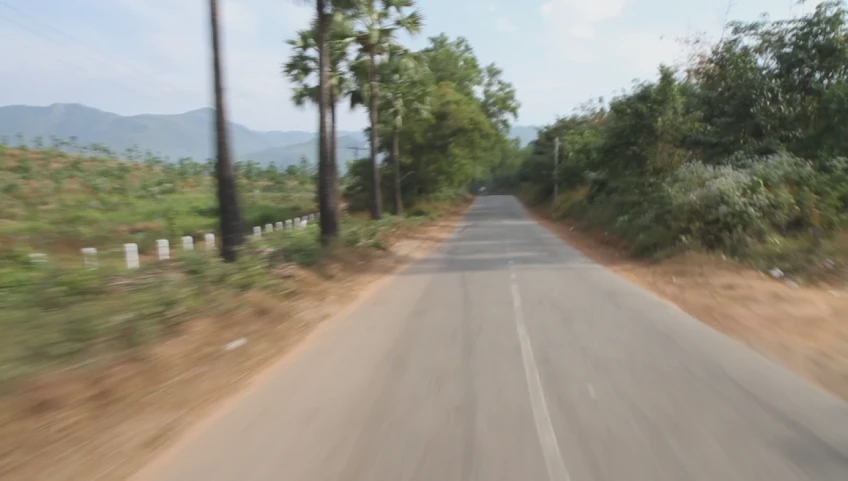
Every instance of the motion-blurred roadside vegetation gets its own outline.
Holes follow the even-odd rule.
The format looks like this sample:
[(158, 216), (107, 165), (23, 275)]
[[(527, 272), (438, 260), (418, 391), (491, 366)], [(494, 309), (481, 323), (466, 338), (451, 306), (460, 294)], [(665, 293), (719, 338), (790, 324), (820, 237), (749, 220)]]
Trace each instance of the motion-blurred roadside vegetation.
[[(127, 161), (99, 146), (49, 148), (36, 139), (11, 147), (0, 143), (0, 328), (0, 385), (49, 369), (133, 351), (161, 337), (178, 332), (180, 325), (191, 319), (228, 308), (239, 294), (252, 289), (265, 290), (283, 299), (299, 288), (288, 272), (294, 266), (320, 270), (323, 262), (332, 262), (344, 251), (373, 251), (386, 249), (389, 236), (402, 229), (437, 218), (462, 198), (456, 196), (420, 198), (407, 218), (388, 216), (377, 222), (358, 216), (344, 216), (341, 244), (333, 251), (321, 246), (316, 225), (300, 230), (276, 231), (251, 240), (236, 263), (224, 263), (215, 251), (207, 252), (202, 240), (205, 233), (216, 232), (217, 223), (212, 164), (183, 159), (171, 163), (152, 155)], [(280, 171), (273, 166), (262, 168), (250, 161), (237, 164), (247, 226), (263, 226), (314, 211), (314, 169), (306, 163)], [(142, 268), (130, 271), (124, 264), (123, 242), (138, 242)], [(171, 240), (171, 260), (157, 261), (155, 239)], [(84, 265), (80, 247), (94, 247), (99, 250), (97, 267)], [(194, 251), (182, 252), (178, 239), (188, 234), (198, 241)]]

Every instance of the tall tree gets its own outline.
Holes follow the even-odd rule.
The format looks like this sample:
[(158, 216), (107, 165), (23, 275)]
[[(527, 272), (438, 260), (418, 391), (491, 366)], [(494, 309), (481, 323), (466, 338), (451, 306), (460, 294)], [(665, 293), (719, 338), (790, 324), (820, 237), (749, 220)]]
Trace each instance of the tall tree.
[(511, 127), (511, 119), (517, 119), (520, 104), (516, 98), (516, 89), (502, 78), (503, 71), (493, 63), (483, 69), (482, 95), (483, 108), (490, 121), (497, 130), (506, 136), (509, 132)]
[(236, 261), (238, 247), (244, 243), (241, 213), (239, 206), (233, 165), (229, 149), (226, 115), (225, 111), (221, 60), (218, 9), (217, 0), (209, 0), (214, 82), (214, 92), (216, 111), (216, 125), (217, 155), (216, 170), (221, 238), (221, 255), (226, 262)]
[(414, 0), (359, 0), (353, 18), (357, 41), (359, 45), (359, 62), (365, 64), (366, 77), (368, 86), (367, 93), (368, 109), (370, 116), (369, 128), (370, 146), (370, 159), (372, 171), (372, 204), (371, 208), (372, 218), (377, 219), (382, 218), (382, 195), (380, 185), (380, 173), (377, 158), (378, 146), (377, 139), (378, 111), (379, 107), (377, 77), (377, 59), (387, 53), (390, 47), (397, 44), (397, 37), (402, 31), (414, 36), (420, 32), (423, 22), (423, 17), (419, 11), (415, 10), (407, 13), (407, 9), (414, 7)]
[(337, 177), (337, 169), (332, 160), (332, 140), (330, 101), (330, 54), (329, 33), (332, 14), (332, 2), (327, 0), (316, 0), (316, 36), (318, 52), (318, 94), (319, 128), (318, 190), (321, 236), (322, 242), (326, 244), (338, 237), (339, 223)]
[(423, 57), (414, 54), (400, 47), (396, 47), (391, 49), (386, 61), (381, 63), (379, 71), (380, 82), (383, 86), (381, 96), (383, 106), (382, 111), (391, 136), (390, 161), (393, 171), (393, 191), (394, 211), (395, 215), (403, 215), (403, 199), (401, 185), (402, 176), (400, 162), (400, 135), (404, 125), (404, 118), (410, 113), (417, 115), (423, 114), (428, 108), (431, 89), (424, 76), (426, 69)]
[[(456, 90), (450, 82), (443, 82), (433, 88), (427, 115), (407, 115), (404, 120), (404, 128), (400, 134), (400, 150), (403, 157), (408, 160), (410, 168), (416, 172), (409, 188), (417, 195), (428, 195), (448, 189), (466, 188), (472, 180), (475, 167), (487, 169), (492, 161), (491, 148), (498, 135), (486, 117), (479, 100)], [(385, 145), (389, 145), (391, 140), (384, 138)]]
[[(344, 11), (333, 11), (327, 38), (329, 45), (329, 67), (328, 84), (330, 137), (329, 141), (330, 158), (326, 167), (330, 192), (326, 199), (331, 209), (338, 211), (340, 197), (338, 175), (337, 130), (336, 114), (339, 101), (350, 89), (350, 82), (348, 74), (348, 48), (353, 38), (353, 32)], [(283, 73), (295, 84), (292, 100), (298, 106), (304, 106), (308, 101), (320, 106), (320, 55), (317, 17), (313, 22), (311, 28), (298, 31), (295, 37), (287, 42), (293, 49), (292, 55), (283, 66)], [(319, 205), (322, 196), (319, 188)], [(331, 231), (338, 232), (337, 225)], [(338, 224), (338, 213), (334, 220)], [(328, 239), (334, 236), (323, 235)]]
[(434, 83), (450, 82), (454, 85), (454, 89), (463, 94), (470, 97), (475, 96), (475, 88), (480, 86), (483, 78), (483, 72), (471, 46), (467, 39), (461, 36), (452, 41), (445, 33), (429, 38), (430, 45), (421, 52), (426, 58)]

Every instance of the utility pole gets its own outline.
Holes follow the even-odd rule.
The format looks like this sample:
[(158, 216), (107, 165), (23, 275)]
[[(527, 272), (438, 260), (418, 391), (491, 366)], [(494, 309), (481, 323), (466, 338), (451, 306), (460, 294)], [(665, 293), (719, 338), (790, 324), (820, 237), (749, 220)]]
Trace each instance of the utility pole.
[(232, 262), (236, 260), (238, 248), (244, 243), (242, 227), (242, 214), (238, 204), (237, 184), (228, 141), (228, 126), (224, 108), (223, 77), (221, 61), (221, 50), (219, 34), (218, 0), (209, 0), (214, 87), (216, 138), (216, 174), (219, 209), (219, 222), (222, 240), (221, 245), (221, 255), (226, 262)]
[(477, 189), (476, 185), (477, 179), (476, 173), (477, 175), (476, 166), (476, 156), (472, 161), (472, 177), (471, 190), (473, 194), (477, 194)]
[(360, 159), (359, 155), (359, 151), (362, 150), (364, 151), (369, 149), (368, 148), (367, 146), (363, 147), (352, 146), (350, 147), (346, 147), (349, 149), (354, 150), (356, 158), (355, 160), (359, 160)]
[(560, 143), (559, 138), (555, 138), (554, 141), (553, 171), (553, 197), (555, 201), (558, 194), (558, 161), (559, 145)]

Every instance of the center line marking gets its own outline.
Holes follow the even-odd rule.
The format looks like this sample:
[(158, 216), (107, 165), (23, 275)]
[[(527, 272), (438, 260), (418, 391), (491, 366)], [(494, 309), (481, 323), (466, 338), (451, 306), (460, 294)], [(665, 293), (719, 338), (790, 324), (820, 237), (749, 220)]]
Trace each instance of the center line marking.
[(533, 352), (532, 346), (521, 308), (521, 299), (519, 289), (513, 272), (511, 272), (511, 289), (515, 322), (520, 345), (532, 410), (543, 455), (549, 476), (549, 481), (571, 481), (561, 454), (547, 405), (538, 369)]

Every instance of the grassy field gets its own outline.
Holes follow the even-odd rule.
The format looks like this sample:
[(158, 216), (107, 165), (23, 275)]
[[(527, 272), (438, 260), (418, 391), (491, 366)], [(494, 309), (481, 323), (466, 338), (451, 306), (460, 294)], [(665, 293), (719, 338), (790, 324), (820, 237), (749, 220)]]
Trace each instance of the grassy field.
[[(37, 151), (0, 146), (0, 244), (7, 253), (10, 248), (23, 252), (44, 252), (54, 255), (71, 253), (78, 257), (81, 247), (95, 247), (104, 252), (120, 249), (123, 243), (136, 242), (142, 255), (154, 249), (156, 239), (170, 239), (172, 243), (187, 234), (202, 240), (204, 233), (214, 232), (217, 224), (217, 210), (213, 182), (209, 173), (212, 166), (185, 159), (168, 165), (154, 156), (141, 163), (121, 161), (109, 153), (95, 152), (88, 155), (76, 155), (54, 150)], [(281, 173), (273, 169), (261, 169), (248, 165), (241, 168), (240, 185), (246, 228), (280, 221), (314, 211), (314, 189), (308, 172)]]
[[(420, 215), (408, 218), (388, 217), (376, 223), (359, 217), (344, 217), (342, 244), (329, 253), (317, 241), (317, 227), (271, 233), (250, 241), (237, 264), (225, 264), (200, 244), (194, 252), (180, 252), (179, 238), (188, 235), (201, 242), (205, 233), (215, 232), (217, 222), (213, 183), (208, 174), (210, 166), (186, 160), (166, 165), (154, 157), (142, 163), (124, 162), (104, 152), (71, 154), (55, 151), (0, 147), (0, 313), (0, 391), (11, 389), (16, 382), (42, 372), (117, 356), (136, 355), (141, 347), (179, 330), (187, 320), (233, 308), (232, 300), (249, 290), (261, 290), (276, 296), (288, 296), (298, 287), (286, 274), (286, 266), (299, 265), (320, 271), (322, 262), (346, 249), (382, 249), (387, 236), (404, 226), (420, 223), (439, 214), (445, 203), (419, 204), (414, 211)], [(314, 211), (315, 195), (311, 173), (292, 169), (284, 173), (242, 164), (238, 173), (247, 230)], [(139, 245), (141, 269), (129, 270), (124, 266), (122, 244), (131, 242)], [(173, 253), (169, 261), (157, 261), (154, 241), (168, 238)], [(93, 246), (100, 251), (97, 268), (85, 267), (80, 249)], [(30, 256), (35, 253), (46, 254), (46, 263)]]

